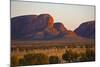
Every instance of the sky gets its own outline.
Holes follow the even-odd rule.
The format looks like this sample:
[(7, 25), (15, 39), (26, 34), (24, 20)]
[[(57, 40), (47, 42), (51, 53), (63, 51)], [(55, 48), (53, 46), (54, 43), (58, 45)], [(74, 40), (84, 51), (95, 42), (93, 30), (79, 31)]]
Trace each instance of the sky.
[(95, 6), (91, 5), (93, 6), (87, 5), (80, 5), (64, 4), (59, 4), (49, 3), (33, 2), (17, 1), (11, 1), (11, 18), (14, 17), (23, 15), (27, 15), (34, 14), (32, 15), (36, 14), (34, 15), (45, 14), (50, 14), (54, 19), (54, 23), (59, 22), (63, 23), (65, 27), (69, 30), (74, 30), (82, 23), (88, 21), (95, 20)]

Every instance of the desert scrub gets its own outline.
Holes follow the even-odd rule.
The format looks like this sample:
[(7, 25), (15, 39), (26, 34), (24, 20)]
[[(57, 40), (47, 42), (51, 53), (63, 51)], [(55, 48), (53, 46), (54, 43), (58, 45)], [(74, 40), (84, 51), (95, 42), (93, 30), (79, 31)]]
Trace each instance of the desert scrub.
[(66, 50), (66, 52), (62, 55), (62, 59), (65, 60), (65, 61), (70, 63), (71, 62), (77, 62), (77, 60), (79, 56), (77, 52), (72, 52), (71, 48), (70, 50)]
[(21, 63), (18, 65), (37, 65), (44, 64), (48, 64), (48, 56), (45, 56), (47, 55), (40, 53), (36, 53), (38, 54), (29, 54), (23, 55), (25, 56), (21, 59), (20, 60), (19, 62)]
[(49, 63), (52, 64), (56, 64), (61, 62), (58, 56), (50, 56), (49, 59)]
[(19, 65), (19, 57), (17, 55), (13, 55), (12, 57), (11, 55), (11, 67), (15, 67), (15, 66)]

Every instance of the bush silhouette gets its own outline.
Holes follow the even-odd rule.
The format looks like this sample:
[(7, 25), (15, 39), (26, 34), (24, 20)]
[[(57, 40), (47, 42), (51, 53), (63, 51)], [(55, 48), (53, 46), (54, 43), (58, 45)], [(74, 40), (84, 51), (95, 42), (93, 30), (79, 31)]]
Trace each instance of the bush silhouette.
[(51, 64), (55, 64), (60, 63), (60, 61), (58, 57), (59, 56), (50, 56), (49, 59), (49, 63)]
[(34, 54), (26, 54), (26, 56), (25, 54), (23, 58), (19, 60), (19, 65), (32, 65), (33, 63), (34, 58), (33, 60), (33, 58)]
[(44, 55), (46, 54), (39, 53), (38, 54), (34, 54), (33, 58), (36, 65), (37, 65), (40, 64), (38, 65), (43, 64), (48, 64), (48, 56)]
[(66, 61), (67, 63), (67, 61), (70, 62), (71, 62), (71, 52), (70, 54), (71, 51), (66, 50), (66, 52), (62, 55), (62, 59)]
[(20, 65), (37, 65), (44, 64), (48, 64), (48, 56), (45, 55), (41, 53), (36, 53), (38, 54), (28, 54), (24, 55), (24, 58), (22, 59), (20, 59), (19, 63), (20, 61)]
[(67, 62), (76, 62), (79, 55), (75, 52), (73, 52), (70, 50), (66, 50), (66, 52), (62, 55), (62, 59), (66, 61)]

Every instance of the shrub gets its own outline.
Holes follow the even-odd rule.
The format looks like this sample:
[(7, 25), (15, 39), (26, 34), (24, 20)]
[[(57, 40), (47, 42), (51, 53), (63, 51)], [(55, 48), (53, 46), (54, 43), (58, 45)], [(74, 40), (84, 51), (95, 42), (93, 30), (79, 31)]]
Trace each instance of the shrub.
[(48, 56), (44, 55), (46, 54), (39, 53), (38, 54), (34, 54), (33, 58), (36, 65), (44, 64), (48, 64)]
[(14, 67), (18, 65), (19, 64), (19, 60), (18, 56), (13, 55), (12, 57), (11, 55), (11, 67)]
[(33, 60), (33, 58), (34, 54), (26, 54), (26, 56), (25, 54), (23, 58), (19, 60), (19, 65), (32, 65), (33, 63), (34, 58)]
[(20, 65), (34, 65), (47, 64), (48, 62), (48, 56), (45, 55), (41, 53), (36, 53), (38, 54), (28, 54), (24, 55), (23, 59), (20, 59), (19, 63), (20, 61)]
[(89, 48), (87, 48), (86, 51), (86, 56), (88, 59), (88, 61), (94, 61), (95, 59), (95, 51)]
[(62, 59), (66, 61), (67, 63), (67, 61), (70, 62), (71, 62), (71, 54), (70, 53), (71, 51), (66, 50), (66, 52), (62, 55)]
[(59, 56), (50, 56), (49, 59), (49, 63), (51, 64), (55, 64), (60, 63), (60, 61), (58, 57)]
[(88, 58), (86, 57), (86, 53), (82, 53), (81, 52), (80, 57), (81, 55), (80, 62), (84, 62), (87, 61)]
[(76, 62), (79, 55), (75, 52), (73, 52), (70, 50), (66, 50), (66, 52), (62, 55), (62, 59), (66, 61), (67, 62)]
[(77, 62), (78, 60), (79, 54), (76, 52), (72, 52), (71, 55), (71, 59), (73, 62)]
[(81, 60), (81, 62), (90, 61), (94, 61), (95, 59), (95, 51), (89, 48), (86, 48), (86, 52), (81, 54), (80, 62)]

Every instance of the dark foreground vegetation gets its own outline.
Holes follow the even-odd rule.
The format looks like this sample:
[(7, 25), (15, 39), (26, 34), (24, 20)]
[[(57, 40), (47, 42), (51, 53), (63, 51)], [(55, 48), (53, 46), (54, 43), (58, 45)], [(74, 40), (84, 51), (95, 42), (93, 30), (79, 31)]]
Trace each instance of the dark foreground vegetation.
[(77, 62), (84, 62), (91, 61), (95, 61), (95, 50), (94, 50), (90, 48), (86, 48), (85, 52), (77, 53), (79, 52), (73, 52), (72, 49), (66, 49), (65, 51), (61, 56), (61, 58), (55, 54), (55, 56), (50, 55), (52, 56), (48, 56), (48, 54), (42, 53), (28, 53), (24, 55), (20, 58), (18, 58), (20, 57), (16, 55), (12, 55), (11, 58), (11, 65), (12, 67), (19, 66), (35, 65), (50, 64), (66, 63)]

